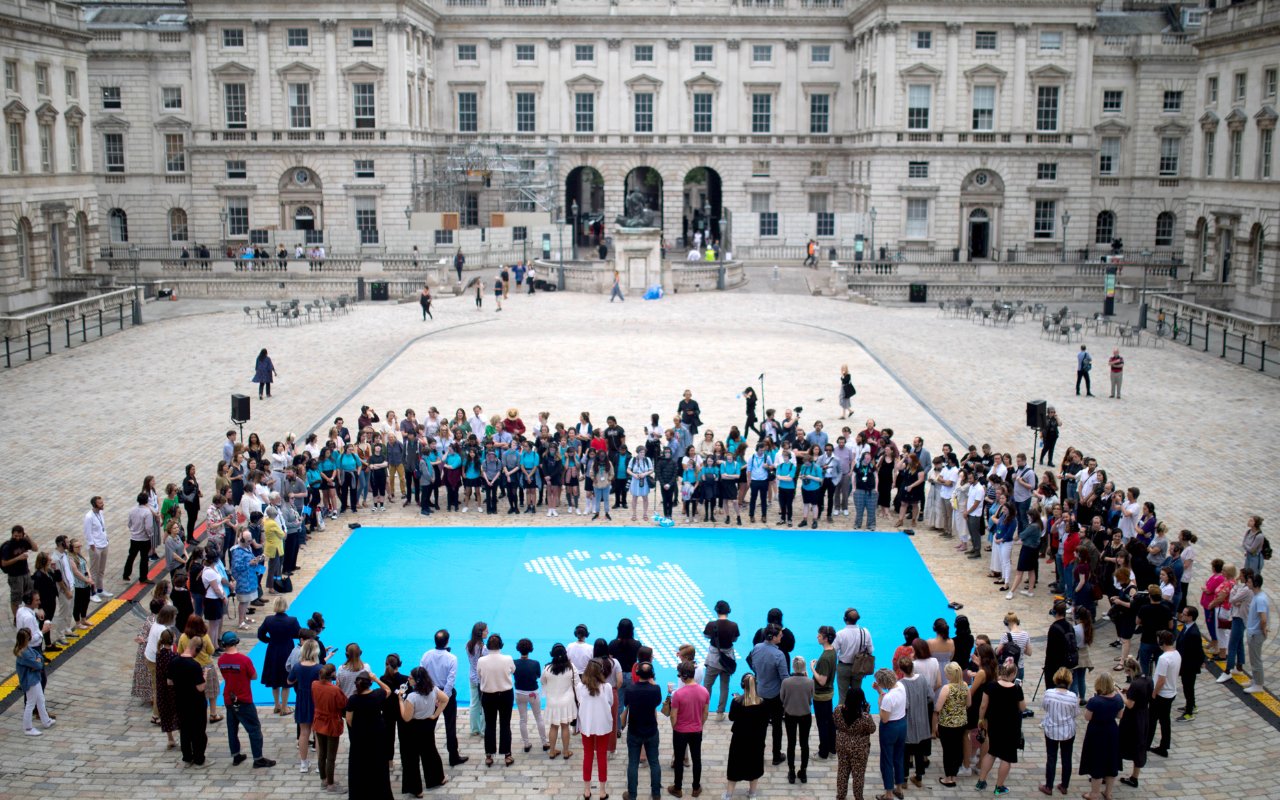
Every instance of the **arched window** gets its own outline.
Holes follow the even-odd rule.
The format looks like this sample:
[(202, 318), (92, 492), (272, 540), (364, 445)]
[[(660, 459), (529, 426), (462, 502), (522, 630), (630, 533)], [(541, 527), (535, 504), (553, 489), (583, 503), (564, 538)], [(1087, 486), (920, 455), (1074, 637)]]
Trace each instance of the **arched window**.
[(1254, 231), (1252, 246), (1252, 252), (1254, 269), (1253, 280), (1254, 284), (1262, 284), (1264, 273), (1265, 245), (1265, 239), (1263, 230), (1261, 225), (1256, 225)]
[(16, 231), (17, 258), (19, 271), (19, 278), (26, 279), (31, 276), (32, 234), (30, 222), (24, 217), (18, 221)]
[(120, 243), (128, 241), (127, 215), (122, 209), (114, 208), (110, 210), (108, 215), (110, 238), (113, 243)]
[(188, 238), (188, 232), (187, 215), (184, 209), (178, 208), (170, 209), (168, 216), (169, 236), (171, 242), (186, 242)]
[(1095, 230), (1095, 244), (1109, 245), (1114, 238), (1115, 230), (1115, 214), (1111, 211), (1102, 211), (1097, 216)]
[(1175, 215), (1171, 212), (1166, 211), (1160, 213), (1157, 217), (1156, 221), (1155, 240), (1155, 246), (1160, 247), (1165, 247), (1172, 246), (1174, 242), (1174, 237)]

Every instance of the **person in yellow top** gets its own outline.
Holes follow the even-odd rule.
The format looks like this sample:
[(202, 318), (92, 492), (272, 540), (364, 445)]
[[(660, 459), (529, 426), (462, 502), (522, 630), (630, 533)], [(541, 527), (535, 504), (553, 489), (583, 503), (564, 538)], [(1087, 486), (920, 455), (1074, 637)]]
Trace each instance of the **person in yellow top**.
[(270, 504), (265, 510), (266, 515), (263, 521), (263, 554), (268, 560), (268, 566), (266, 578), (267, 591), (271, 594), (276, 594), (274, 587), (276, 578), (280, 576), (283, 561), (284, 545), (286, 534), (278, 521), (279, 511), (278, 507)]
[(209, 722), (219, 722), (224, 718), (216, 712), (220, 691), (220, 674), (214, 659), (215, 647), (209, 634), (206, 623), (200, 616), (192, 614), (186, 622), (179, 640), (179, 651), (185, 652), (190, 641), (198, 638), (203, 640), (200, 648), (196, 651), (194, 659), (205, 672), (205, 695), (209, 703)]
[(714, 262), (716, 259), (716, 252), (714, 246), (708, 245), (705, 251), (704, 261), (709, 262)]

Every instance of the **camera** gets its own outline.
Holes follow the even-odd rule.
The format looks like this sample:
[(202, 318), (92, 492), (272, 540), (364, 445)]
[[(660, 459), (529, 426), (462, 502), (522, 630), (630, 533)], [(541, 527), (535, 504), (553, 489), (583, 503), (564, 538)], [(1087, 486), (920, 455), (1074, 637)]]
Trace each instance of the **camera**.
[(797, 406), (793, 408), (793, 411), (798, 415), (803, 412), (803, 406)]

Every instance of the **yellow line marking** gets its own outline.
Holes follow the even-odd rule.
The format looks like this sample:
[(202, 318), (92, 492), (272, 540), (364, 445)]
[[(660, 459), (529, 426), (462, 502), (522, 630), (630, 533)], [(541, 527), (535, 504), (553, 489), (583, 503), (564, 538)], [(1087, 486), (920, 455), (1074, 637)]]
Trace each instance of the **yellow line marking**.
[[(114, 612), (126, 602), (118, 598), (114, 598), (102, 604), (89, 618), (90, 630), (101, 624), (105, 623)], [(0, 701), (4, 700), (19, 688), (18, 676), (15, 674), (0, 683)], [(56, 653), (49, 654), (45, 657), (51, 661), (69, 655), (71, 648), (76, 642), (72, 642), (70, 646)], [(82, 631), (73, 638), (77, 641), (90, 631)]]

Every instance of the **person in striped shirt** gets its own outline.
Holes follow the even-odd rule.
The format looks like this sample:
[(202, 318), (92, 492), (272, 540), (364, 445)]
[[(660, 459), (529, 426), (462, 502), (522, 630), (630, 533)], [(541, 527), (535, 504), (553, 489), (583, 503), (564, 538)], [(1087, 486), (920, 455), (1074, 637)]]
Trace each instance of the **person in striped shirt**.
[(1071, 772), (1072, 751), (1076, 732), (1076, 719), (1079, 708), (1079, 697), (1069, 689), (1073, 677), (1071, 669), (1061, 667), (1052, 676), (1054, 688), (1047, 690), (1042, 699), (1041, 707), (1044, 715), (1041, 722), (1044, 735), (1047, 758), (1044, 784), (1038, 786), (1042, 794), (1051, 795), (1059, 754), (1062, 760), (1061, 782), (1056, 786), (1061, 794), (1067, 794)]

